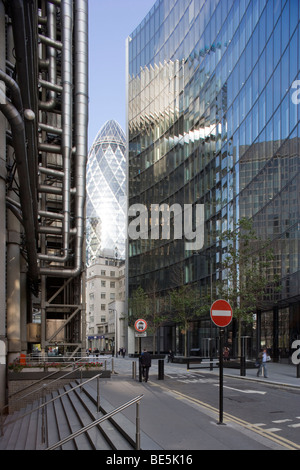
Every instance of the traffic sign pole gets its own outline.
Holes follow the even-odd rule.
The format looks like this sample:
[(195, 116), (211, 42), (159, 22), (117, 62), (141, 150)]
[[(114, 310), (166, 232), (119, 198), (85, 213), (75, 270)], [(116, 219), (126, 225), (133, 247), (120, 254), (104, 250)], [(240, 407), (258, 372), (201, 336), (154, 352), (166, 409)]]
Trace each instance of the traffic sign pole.
[(228, 302), (222, 299), (219, 299), (214, 302), (211, 307), (210, 313), (211, 319), (215, 325), (219, 327), (219, 420), (218, 424), (223, 425), (223, 407), (223, 362), (224, 332), (224, 328), (228, 326), (232, 320), (233, 314), (232, 308)]
[(220, 425), (224, 424), (223, 421), (223, 353), (224, 333), (224, 329), (220, 329), (219, 332), (219, 420), (218, 424)]
[[(147, 327), (147, 322), (143, 319), (139, 319), (135, 321), (135, 329), (138, 333), (142, 333), (146, 331)], [(142, 370), (140, 357), (141, 355), (141, 336), (138, 336), (138, 341), (139, 359), (139, 382), (142, 382)]]

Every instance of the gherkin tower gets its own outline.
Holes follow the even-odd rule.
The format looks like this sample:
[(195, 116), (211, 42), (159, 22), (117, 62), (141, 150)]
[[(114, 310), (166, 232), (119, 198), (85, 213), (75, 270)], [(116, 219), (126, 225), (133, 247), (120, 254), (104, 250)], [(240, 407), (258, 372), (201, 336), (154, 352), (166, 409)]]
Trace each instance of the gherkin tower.
[(107, 253), (115, 257), (125, 259), (125, 221), (126, 199), (126, 161), (125, 157), (126, 143), (125, 135), (119, 124), (114, 120), (108, 120), (99, 131), (90, 149), (87, 164), (87, 175), (86, 234), (87, 266), (105, 251)]

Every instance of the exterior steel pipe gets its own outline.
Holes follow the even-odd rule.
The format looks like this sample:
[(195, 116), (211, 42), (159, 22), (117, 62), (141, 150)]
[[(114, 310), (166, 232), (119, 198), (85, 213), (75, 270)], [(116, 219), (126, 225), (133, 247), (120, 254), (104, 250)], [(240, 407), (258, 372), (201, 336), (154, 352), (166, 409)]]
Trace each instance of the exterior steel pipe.
[(23, 111), (23, 106), (21, 96), (20, 89), (17, 83), (8, 75), (3, 71), (0, 68), (0, 80), (2, 80), (10, 90), (11, 92), (11, 96), (12, 102), (16, 109), (21, 115)]
[[(47, 275), (54, 275), (62, 277), (74, 277), (80, 274), (82, 267), (82, 259), (84, 236), (84, 218), (85, 196), (87, 148), (88, 101), (88, 4), (87, 0), (76, 0), (75, 5), (75, 75), (74, 79), (75, 85), (75, 145), (76, 149), (75, 162), (76, 171), (75, 220), (76, 227), (75, 246), (75, 260), (73, 268), (40, 268), (40, 273)], [(56, 261), (60, 258), (55, 258)]]
[(54, 186), (40, 185), (38, 188), (39, 192), (44, 193), (46, 193), (58, 195), (62, 195), (62, 188)]
[[(63, 0), (61, 6), (62, 30), (62, 98), (62, 139), (61, 148), (58, 146), (52, 146), (48, 144), (40, 144), (39, 148), (52, 153), (62, 153), (64, 173), (63, 186), (63, 241), (63, 256), (53, 256), (45, 254), (39, 254), (39, 260), (52, 261), (63, 263), (68, 260), (70, 251), (69, 243), (70, 231), (70, 201), (71, 179), (70, 175), (71, 169), (72, 145), (73, 91), (72, 87), (73, 79), (73, 75), (72, 71), (73, 67), (72, 60), (73, 55), (72, 46), (73, 20), (73, 0)], [(52, 11), (54, 7), (50, 5)]]
[(44, 168), (46, 167), (39, 166), (38, 169), (39, 172), (42, 173), (46, 174), (53, 177), (59, 178), (63, 178), (64, 176), (64, 172), (62, 172), (62, 171), (49, 168)]
[(40, 130), (44, 130), (44, 131), (59, 135), (63, 134), (62, 133), (62, 129), (42, 123), (39, 123), (39, 126)]
[[(29, 83), (35, 83), (35, 77), (30, 75), (29, 69), (32, 64), (32, 56), (34, 49), (34, 40), (32, 28), (32, 24), (29, 25), (25, 18), (25, 7), (27, 12), (27, 3), (22, 0), (10, 0), (9, 5), (11, 11), (14, 48), (16, 63), (17, 78), (21, 93), (23, 106), (23, 109), (34, 110), (35, 103), (28, 86)], [(37, 142), (35, 130), (35, 120), (25, 120), (25, 127), (28, 167), (30, 187), (32, 198), (32, 207), (29, 211), (33, 211), (33, 220), (34, 224), (30, 231), (30, 238), (37, 237), (37, 176), (36, 172), (37, 162), (37, 150), (36, 146)], [(22, 180), (19, 184), (23, 184)]]
[(39, 214), (41, 217), (50, 218), (61, 220), (63, 219), (63, 215), (58, 213), (46, 211), (39, 210)]
[(50, 90), (60, 93), (62, 92), (62, 87), (60, 85), (54, 84), (45, 80), (40, 79), (39, 81), (39, 85)]
[(28, 274), (35, 286), (37, 286), (38, 278), (36, 241), (32, 233), (35, 225), (34, 221), (32, 195), (31, 193), (28, 168), (27, 154), (25, 132), (24, 122), (16, 108), (10, 103), (6, 103), (6, 98), (3, 92), (0, 89), (0, 111), (3, 113), (10, 124), (12, 131), (13, 146), (15, 151), (15, 156), (20, 184), (20, 199), (22, 211), (23, 222), (26, 238), (26, 244), (28, 252)]
[[(39, 36), (42, 42), (46, 43), (47, 47), (47, 54), (49, 58), (48, 75), (49, 73), (49, 81), (53, 86), (57, 86), (57, 79), (56, 56), (56, 50), (55, 46), (56, 34), (56, 8), (54, 5), (47, 3), (47, 14), (48, 34), (50, 36), (46, 42), (46, 38)], [(47, 102), (39, 101), (39, 108), (43, 110), (50, 110), (54, 108), (56, 104), (56, 91), (50, 90), (50, 97)]]
[[(43, 35), (39, 35), (38, 38), (39, 36), (40, 41), (48, 46), (49, 46), (53, 48), (60, 49), (58, 50), (62, 49), (62, 43), (59, 41), (55, 40)], [(52, 5), (51, 6), (52, 8)]]

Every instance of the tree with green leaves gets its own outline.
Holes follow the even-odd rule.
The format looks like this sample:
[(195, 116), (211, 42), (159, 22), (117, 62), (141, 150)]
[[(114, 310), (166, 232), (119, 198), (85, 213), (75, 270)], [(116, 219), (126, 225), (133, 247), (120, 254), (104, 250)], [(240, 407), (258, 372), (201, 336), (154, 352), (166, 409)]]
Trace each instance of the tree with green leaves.
[(147, 323), (147, 333), (152, 336), (153, 346), (152, 344), (153, 353), (155, 353), (157, 347), (156, 342), (156, 336), (159, 328), (166, 320), (166, 316), (164, 306), (164, 300), (159, 296), (156, 281), (153, 281), (149, 287), (149, 292), (144, 291), (143, 287), (138, 287), (132, 294), (131, 298), (129, 300), (129, 304), (131, 313), (130, 320), (132, 324), (139, 318), (143, 318)]
[(172, 315), (172, 320), (181, 325), (184, 338), (184, 356), (186, 357), (188, 354), (187, 343), (189, 326), (190, 322), (200, 315), (208, 312), (209, 306), (201, 303), (200, 298), (197, 291), (194, 286), (188, 285), (184, 285), (172, 290), (170, 295), (171, 299)]
[(270, 242), (261, 240), (257, 235), (253, 227), (252, 221), (246, 218), (242, 218), (234, 225), (233, 229), (229, 229), (223, 232), (220, 238), (223, 254), (221, 267), (222, 271), (222, 279), (218, 286), (218, 297), (223, 298), (229, 302), (233, 310), (233, 316), (237, 319), (238, 342), (238, 355), (240, 355), (240, 340), (242, 333), (242, 324), (252, 323), (254, 313), (263, 306), (278, 288), (278, 278), (274, 275), (270, 277), (270, 270), (274, 256), (272, 249), (270, 247)]
[(183, 271), (179, 269), (180, 270), (173, 275), (176, 285), (170, 293), (171, 307), (171, 320), (182, 326), (182, 332), (184, 336), (184, 356), (188, 356), (188, 334), (190, 322), (203, 315), (209, 313), (210, 304), (210, 296), (205, 296), (201, 297), (199, 291), (195, 285), (184, 283), (183, 275)]

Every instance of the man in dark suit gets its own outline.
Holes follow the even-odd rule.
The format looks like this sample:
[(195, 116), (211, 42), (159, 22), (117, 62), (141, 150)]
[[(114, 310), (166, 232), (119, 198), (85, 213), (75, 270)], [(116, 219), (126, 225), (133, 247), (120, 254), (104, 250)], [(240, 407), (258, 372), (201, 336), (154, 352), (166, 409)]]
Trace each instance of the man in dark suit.
[(143, 373), (143, 376), (145, 380), (145, 382), (147, 382), (149, 377), (149, 369), (151, 366), (151, 356), (149, 352), (145, 349), (144, 350), (141, 355), (140, 360)]

